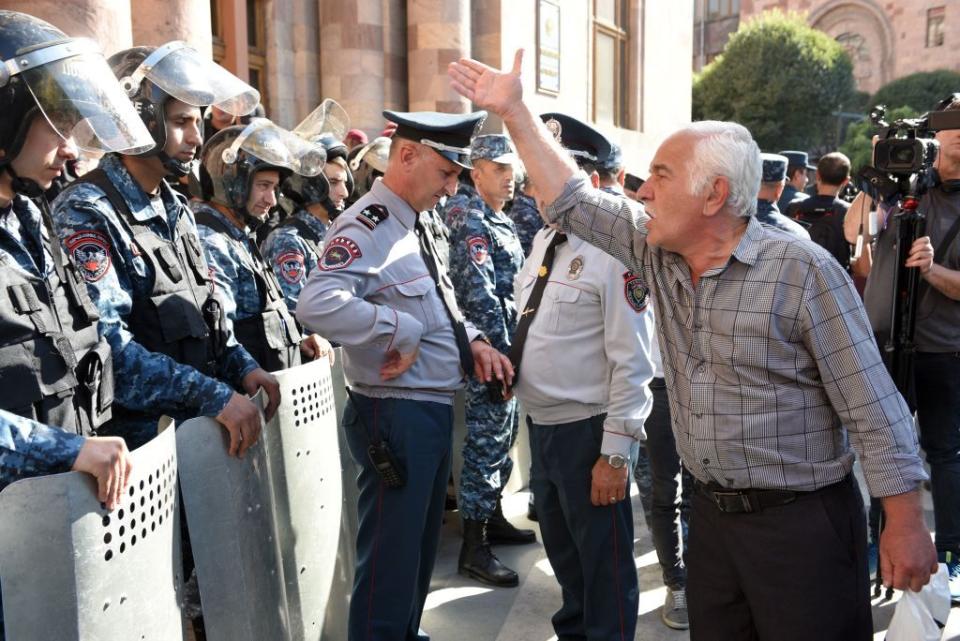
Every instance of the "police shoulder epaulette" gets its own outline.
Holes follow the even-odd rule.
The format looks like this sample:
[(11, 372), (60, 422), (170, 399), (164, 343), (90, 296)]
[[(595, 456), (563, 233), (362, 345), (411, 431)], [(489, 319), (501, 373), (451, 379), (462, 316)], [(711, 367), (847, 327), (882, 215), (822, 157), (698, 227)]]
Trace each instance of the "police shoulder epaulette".
[(388, 210), (383, 205), (377, 204), (371, 204), (364, 208), (357, 216), (357, 220), (371, 230), (375, 229), (378, 225), (387, 219), (389, 215)]

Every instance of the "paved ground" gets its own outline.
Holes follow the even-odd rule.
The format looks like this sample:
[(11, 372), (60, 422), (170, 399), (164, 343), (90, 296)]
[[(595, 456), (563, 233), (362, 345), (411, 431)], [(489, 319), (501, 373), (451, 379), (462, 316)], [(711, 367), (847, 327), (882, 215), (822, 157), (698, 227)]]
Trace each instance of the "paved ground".
[[(549, 618), (559, 605), (560, 594), (541, 544), (525, 546), (500, 546), (495, 550), (502, 560), (520, 573), (521, 587), (510, 589), (493, 589), (458, 575), (456, 566), (460, 543), (456, 514), (448, 513), (439, 558), (422, 625), (434, 641), (555, 641)], [(687, 641), (689, 633), (670, 630), (659, 620), (659, 610), (665, 595), (649, 533), (644, 524), (638, 500), (634, 495), (634, 512), (637, 517), (635, 558), (640, 578), (639, 620), (636, 639), (646, 641)], [(882, 641), (899, 596), (896, 592), (892, 602), (874, 600), (875, 641)], [(536, 528), (536, 524), (525, 519), (527, 494), (520, 492), (506, 498), (504, 512), (517, 525)], [(953, 608), (942, 640), (960, 640), (960, 608)], [(933, 521), (928, 508), (928, 520)]]

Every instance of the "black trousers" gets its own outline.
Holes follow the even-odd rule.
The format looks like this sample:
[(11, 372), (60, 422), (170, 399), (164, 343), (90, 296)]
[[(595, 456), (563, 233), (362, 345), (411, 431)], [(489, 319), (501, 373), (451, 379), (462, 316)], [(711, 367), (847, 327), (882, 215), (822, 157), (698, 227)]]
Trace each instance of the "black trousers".
[(752, 513), (723, 514), (698, 484), (693, 493), (689, 535), (687, 592), (692, 641), (871, 641), (873, 629), (869, 596), (866, 527), (862, 498), (852, 475), (847, 480), (812, 494), (801, 495), (795, 502)]

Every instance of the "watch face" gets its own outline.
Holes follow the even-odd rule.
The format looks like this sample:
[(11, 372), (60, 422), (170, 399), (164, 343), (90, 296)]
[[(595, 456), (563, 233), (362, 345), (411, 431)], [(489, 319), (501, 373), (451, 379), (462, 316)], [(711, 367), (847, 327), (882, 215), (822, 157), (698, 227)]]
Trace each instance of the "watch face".
[(626, 460), (622, 455), (616, 454), (608, 456), (608, 462), (610, 466), (616, 469), (624, 468)]

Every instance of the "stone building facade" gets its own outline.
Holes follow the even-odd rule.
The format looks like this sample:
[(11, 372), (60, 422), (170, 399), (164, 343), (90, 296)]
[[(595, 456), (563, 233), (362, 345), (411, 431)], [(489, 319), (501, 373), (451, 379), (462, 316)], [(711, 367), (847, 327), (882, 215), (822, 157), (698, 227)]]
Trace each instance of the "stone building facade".
[(730, 34), (735, 31), (739, 23), (772, 8), (805, 13), (809, 24), (835, 38), (846, 46), (853, 60), (857, 85), (860, 90), (872, 93), (890, 81), (916, 72), (940, 69), (960, 70), (960, 2), (951, 0), (694, 0), (696, 9), (694, 31), (694, 68), (698, 70), (722, 50)]
[[(108, 54), (135, 44), (155, 45), (174, 39), (184, 39), (260, 89), (268, 115), (281, 125), (292, 126), (324, 98), (334, 98), (346, 108), (354, 126), (376, 136), (383, 128), (382, 108), (467, 112), (471, 106), (450, 89), (446, 75), (447, 63), (467, 54), (497, 67), (511, 63), (515, 49), (525, 47), (525, 92), (538, 111), (562, 111), (594, 122), (623, 146), (630, 168), (643, 174), (657, 144), (671, 131), (689, 121), (691, 73), (693, 4), (671, 0), (261, 0), (43, 0), (0, 0), (0, 7), (27, 12), (47, 20), (70, 34), (94, 37)], [(492, 118), (485, 129), (496, 132), (501, 125)]]

